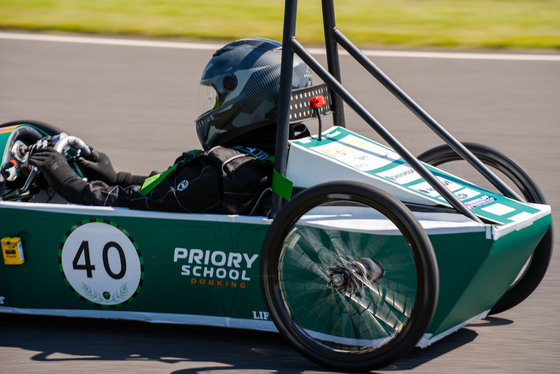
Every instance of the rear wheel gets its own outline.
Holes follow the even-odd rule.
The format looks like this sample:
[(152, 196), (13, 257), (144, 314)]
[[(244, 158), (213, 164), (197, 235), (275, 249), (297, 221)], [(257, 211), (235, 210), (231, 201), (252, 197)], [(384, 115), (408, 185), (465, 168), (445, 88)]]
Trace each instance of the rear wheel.
[(412, 349), (426, 331), (435, 310), (438, 286), (438, 273), (431, 242), (415, 217), (401, 202), (381, 190), (360, 183), (332, 182), (306, 189), (284, 207), (271, 226), (264, 241), (261, 265), (263, 297), (278, 331), (301, 353), (313, 361), (328, 367), (344, 370), (374, 369), (391, 363)]
[[(493, 307), (489, 314), (494, 314), (502, 312), (514, 307), (523, 301), (535, 290), (542, 280), (547, 270), (552, 255), (553, 243), (552, 227), (545, 235), (515, 280), (504, 294)], [(506, 177), (528, 202), (546, 204), (545, 196), (524, 169), (514, 161), (493, 148), (475, 143), (464, 143), (464, 145), (486, 165), (495, 171)], [(457, 161), (465, 163), (460, 156), (447, 145), (442, 145), (431, 149), (421, 154), (418, 159), (431, 165), (438, 166)]]

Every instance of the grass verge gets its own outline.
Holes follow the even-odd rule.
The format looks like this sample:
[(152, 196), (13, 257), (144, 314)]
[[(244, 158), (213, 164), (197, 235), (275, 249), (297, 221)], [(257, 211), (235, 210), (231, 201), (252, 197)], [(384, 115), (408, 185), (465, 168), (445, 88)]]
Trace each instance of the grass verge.
[[(560, 49), (560, 0), (335, 0), (338, 28), (357, 44), (365, 46), (433, 47)], [(257, 36), (281, 39), (284, 3), (280, 0), (245, 0), (241, 1), (221, 0), (92, 0), (0, 0), (0, 28), (58, 32), (71, 32), (214, 40), (228, 40)], [(318, 43), (322, 41), (321, 9), (319, 0), (299, 0), (297, 38), (305, 43)]]

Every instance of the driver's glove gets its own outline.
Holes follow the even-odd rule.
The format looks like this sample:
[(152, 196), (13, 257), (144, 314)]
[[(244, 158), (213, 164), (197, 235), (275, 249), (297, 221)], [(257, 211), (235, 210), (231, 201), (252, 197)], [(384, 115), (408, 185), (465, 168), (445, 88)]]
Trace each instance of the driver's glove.
[(117, 185), (126, 187), (134, 184), (141, 185), (146, 177), (134, 176), (127, 172), (115, 172), (108, 156), (102, 152), (94, 151), (89, 157), (81, 157), (77, 158), (77, 163), (86, 176), (90, 180), (97, 180), (102, 181), (109, 185)]
[(115, 185), (117, 181), (118, 175), (114, 170), (109, 158), (104, 152), (93, 151), (91, 155), (86, 158), (82, 157), (77, 158), (76, 162), (82, 171), (89, 180), (97, 180), (102, 181), (110, 185)]
[(36, 167), (44, 176), (49, 185), (53, 187), (56, 191), (60, 190), (60, 187), (74, 179), (80, 179), (72, 170), (68, 164), (65, 156), (51, 147), (44, 148), (40, 148), (33, 150), (29, 157), (28, 162)]

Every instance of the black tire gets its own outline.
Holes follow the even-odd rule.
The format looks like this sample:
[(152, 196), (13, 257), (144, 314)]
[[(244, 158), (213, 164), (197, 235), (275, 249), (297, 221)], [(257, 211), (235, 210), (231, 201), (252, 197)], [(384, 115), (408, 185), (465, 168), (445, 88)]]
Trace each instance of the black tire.
[(37, 128), (43, 132), (47, 135), (55, 135), (61, 133), (62, 131), (54, 126), (44, 122), (33, 120), (15, 120), (17, 121), (12, 121), (0, 124), (0, 128), (2, 128), (16, 125), (25, 124), (31, 125)]
[[(490, 310), (489, 314), (496, 314), (510, 309), (522, 302), (536, 289), (544, 277), (551, 259), (553, 248), (553, 232), (550, 228), (538, 245), (522, 271), (505, 293)], [(514, 161), (498, 151), (490, 147), (474, 143), (464, 143), (464, 145), (486, 165), (499, 171), (508, 178), (521, 193), (527, 202), (546, 204), (546, 200), (542, 192), (525, 170)], [(418, 159), (431, 165), (436, 166), (463, 159), (447, 145), (442, 145), (431, 149), (421, 154)]]
[[(421, 338), (431, 321), (436, 306), (438, 290), (438, 272), (434, 253), (429, 238), (416, 218), (404, 204), (390, 195), (374, 187), (354, 182), (332, 182), (312, 187), (300, 193), (284, 207), (272, 224), (264, 241), (261, 262), (261, 283), (264, 299), (273, 321), (280, 332), (300, 353), (318, 364), (340, 370), (369, 370), (385, 366), (409, 352)], [(368, 215), (353, 216), (339, 227), (333, 217), (311, 223), (309, 214), (320, 213), (320, 209), (336, 210), (349, 214), (367, 211)], [(366, 223), (369, 233), (355, 229), (356, 225)], [(391, 227), (375, 231), (382, 223)]]

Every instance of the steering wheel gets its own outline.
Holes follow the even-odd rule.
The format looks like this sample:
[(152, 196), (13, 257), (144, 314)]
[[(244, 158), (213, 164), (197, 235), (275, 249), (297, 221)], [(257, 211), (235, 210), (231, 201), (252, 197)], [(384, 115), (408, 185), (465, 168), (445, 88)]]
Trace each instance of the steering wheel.
[[(27, 127), (21, 127), (25, 131), (21, 134), (14, 134), (13, 139), (6, 148), (5, 158), (6, 162), (2, 165), (2, 174), (6, 182), (13, 183), (15, 188), (7, 194), (2, 193), (5, 200), (10, 194), (9, 199), (22, 200), (31, 197), (32, 193), (29, 190), (32, 183), (39, 173), (38, 169), (27, 162), (30, 152), (36, 147), (42, 147), (52, 145), (55, 150), (66, 155), (71, 166), (78, 176), (82, 177), (81, 172), (76, 164), (71, 161), (78, 157), (85, 157), (90, 159), (94, 156), (93, 149), (78, 137), (69, 135), (63, 132), (52, 136), (44, 136), (33, 128), (29, 131)], [(25, 177), (25, 182), (21, 183)]]
[(66, 152), (71, 152), (75, 153), (74, 156), (90, 157), (94, 149), (89, 146), (81, 139), (75, 136), (68, 135), (64, 133), (60, 133), (60, 139), (54, 144), (54, 149), (61, 153)]

